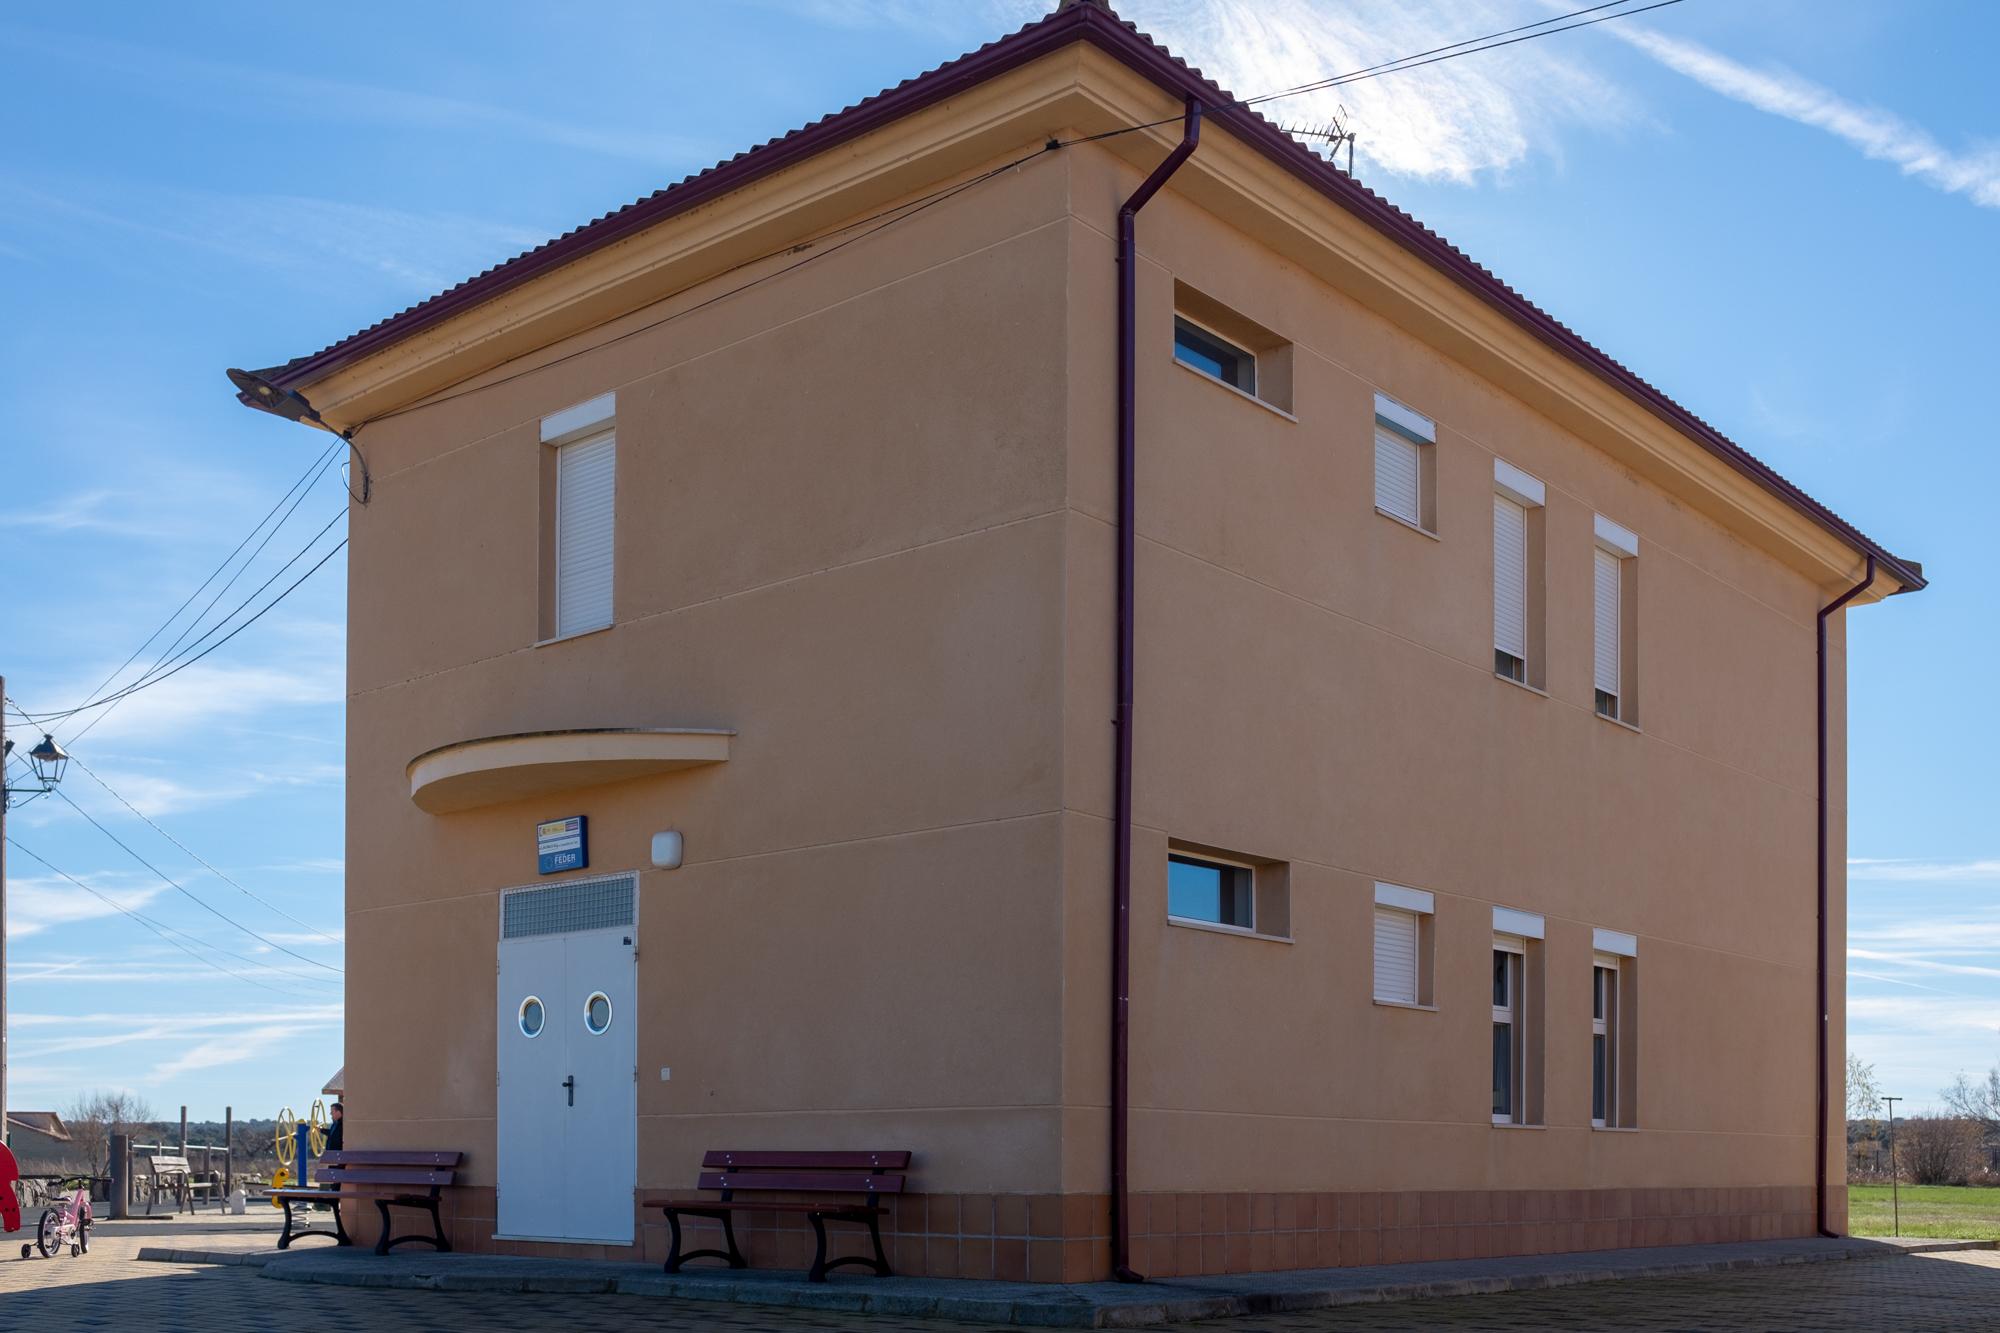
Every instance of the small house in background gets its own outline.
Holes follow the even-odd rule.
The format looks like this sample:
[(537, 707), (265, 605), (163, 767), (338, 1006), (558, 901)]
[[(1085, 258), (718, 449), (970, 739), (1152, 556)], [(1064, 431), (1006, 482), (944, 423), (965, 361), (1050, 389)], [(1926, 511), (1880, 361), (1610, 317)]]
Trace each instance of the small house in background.
[[(644, 1198), (690, 1191), (706, 1149), (912, 1150), (912, 1185), (883, 1226), (898, 1272), (1049, 1281), (1307, 1267), (1799, 1236), (1846, 1226), (1840, 1082), (1846, 795), (1844, 611), (1925, 586), (1921, 568), (1872, 540), (1436, 235), (1096, 4), (1071, 2), (1010, 36), (607, 215), (312, 355), (237, 377), (245, 403), (356, 433), (347, 638), (347, 1034), (352, 1146), (465, 1151), (444, 1223), (465, 1250), (660, 1259), (667, 1231)], [(782, 1216), (736, 1229), (755, 1265), (800, 1267), (813, 1242)]]
[(57, 1112), (10, 1110), (6, 1113), (7, 1143), (17, 1160), (23, 1175), (37, 1175), (68, 1169), (75, 1164), (76, 1151), (72, 1137)]

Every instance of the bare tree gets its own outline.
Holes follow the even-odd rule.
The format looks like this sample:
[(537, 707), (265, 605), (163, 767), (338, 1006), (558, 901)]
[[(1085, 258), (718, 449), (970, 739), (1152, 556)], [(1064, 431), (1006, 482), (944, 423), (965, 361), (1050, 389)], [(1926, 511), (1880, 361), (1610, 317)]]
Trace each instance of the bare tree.
[(1879, 1115), (1881, 1107), (1880, 1088), (1872, 1065), (1850, 1051), (1847, 1056), (1845, 1079), (1847, 1118), (1851, 1120), (1872, 1120)]
[(1954, 1116), (1979, 1123), (1984, 1133), (1990, 1137), (2000, 1133), (2000, 1065), (1988, 1071), (1983, 1079), (1976, 1080), (1961, 1072), (1952, 1086), (1944, 1090), (1942, 1097), (1946, 1109)]
[(1899, 1122), (1896, 1143), (1897, 1158), (1903, 1174), (1915, 1185), (1942, 1185), (1965, 1184), (1979, 1160), (1980, 1127), (1974, 1122), (1950, 1116), (1914, 1116)]
[(95, 1173), (105, 1170), (109, 1161), (109, 1139), (113, 1133), (131, 1133), (147, 1125), (154, 1119), (153, 1109), (141, 1096), (122, 1090), (99, 1090), (77, 1096), (60, 1113), (71, 1135), (75, 1151)]

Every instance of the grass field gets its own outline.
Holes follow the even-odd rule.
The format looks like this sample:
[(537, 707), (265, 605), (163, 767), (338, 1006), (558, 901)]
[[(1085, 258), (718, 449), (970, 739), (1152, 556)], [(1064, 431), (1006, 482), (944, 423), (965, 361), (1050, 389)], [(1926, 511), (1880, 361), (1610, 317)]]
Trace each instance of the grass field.
[[(1900, 1234), (1907, 1237), (1963, 1239), (2000, 1239), (2000, 1188), (1962, 1187), (1917, 1187), (1905, 1185), (1900, 1188)], [(1850, 1228), (1853, 1234), (1864, 1236), (1891, 1236), (1893, 1221), (1891, 1187), (1884, 1185), (1849, 1185)]]

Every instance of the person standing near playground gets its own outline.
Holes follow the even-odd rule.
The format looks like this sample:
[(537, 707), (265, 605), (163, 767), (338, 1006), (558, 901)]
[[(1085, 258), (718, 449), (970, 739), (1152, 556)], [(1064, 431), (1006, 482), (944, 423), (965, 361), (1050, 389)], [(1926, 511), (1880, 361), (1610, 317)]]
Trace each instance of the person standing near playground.
[(344, 1106), (337, 1100), (330, 1108), (331, 1121), (325, 1133), (324, 1139), (325, 1151), (332, 1152), (342, 1151), (344, 1138)]

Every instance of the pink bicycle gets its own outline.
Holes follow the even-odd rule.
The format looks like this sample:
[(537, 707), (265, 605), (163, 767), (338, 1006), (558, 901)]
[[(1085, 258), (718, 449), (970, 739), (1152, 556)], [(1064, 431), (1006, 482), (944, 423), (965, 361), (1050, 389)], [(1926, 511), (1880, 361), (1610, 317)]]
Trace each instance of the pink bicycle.
[(56, 1182), (56, 1189), (69, 1191), (66, 1196), (60, 1195), (43, 1211), (35, 1242), (21, 1245), (21, 1258), (29, 1258), (37, 1250), (43, 1258), (54, 1257), (66, 1247), (71, 1257), (79, 1257), (89, 1251), (92, 1214), (89, 1196), (90, 1177), (73, 1175)]

